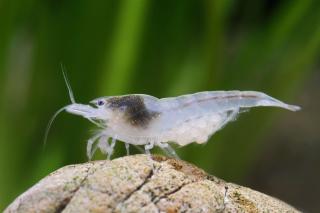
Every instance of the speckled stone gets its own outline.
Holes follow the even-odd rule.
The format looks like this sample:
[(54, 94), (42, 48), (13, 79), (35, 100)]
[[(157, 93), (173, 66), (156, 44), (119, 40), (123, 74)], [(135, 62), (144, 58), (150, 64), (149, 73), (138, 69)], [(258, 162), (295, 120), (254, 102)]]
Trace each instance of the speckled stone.
[(52, 173), (17, 198), (4, 212), (21, 212), (25, 213), (32, 212), (166, 212), (170, 213), (179, 212), (299, 212), (298, 210), (279, 200), (251, 189), (227, 182), (207, 174), (203, 170), (183, 161), (160, 156), (132, 155), (108, 161), (95, 161), (77, 165), (66, 166)]

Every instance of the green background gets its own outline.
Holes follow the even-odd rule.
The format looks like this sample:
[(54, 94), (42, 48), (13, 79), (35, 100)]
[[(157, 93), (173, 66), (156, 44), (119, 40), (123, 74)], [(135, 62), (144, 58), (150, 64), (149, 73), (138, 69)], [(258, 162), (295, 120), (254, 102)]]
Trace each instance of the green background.
[[(304, 185), (307, 179), (319, 173), (313, 161), (309, 162), (309, 170), (297, 163), (314, 156), (319, 159), (312, 150), (318, 149), (318, 129), (302, 131), (314, 127), (310, 122), (308, 128), (302, 123), (311, 118), (319, 117), (318, 111), (311, 107), (313, 102), (317, 104), (319, 87), (315, 86), (320, 82), (311, 80), (318, 77), (320, 38), (320, 0), (260, 0), (231, 1), (197, 0), (156, 1), (148, 0), (95, 1), (71, 0), (67, 1), (59, 0), (0, 0), (0, 7), (0, 206), (0, 210), (6, 207), (15, 197), (49, 173), (65, 165), (86, 162), (85, 148), (94, 126), (85, 120), (66, 113), (58, 117), (49, 135), (47, 146), (43, 149), (42, 145), (45, 128), (51, 116), (56, 110), (70, 103), (60, 69), (61, 61), (65, 64), (77, 101), (84, 103), (101, 96), (135, 93), (144, 93), (159, 97), (174, 96), (208, 90), (259, 90), (289, 103), (306, 104), (303, 112), (294, 113), (274, 108), (260, 108), (241, 115), (237, 122), (229, 124), (223, 131), (216, 133), (206, 145), (191, 145), (176, 149), (180, 157), (219, 177), (239, 184), (243, 184), (278, 197), (302, 209), (312, 211), (320, 208), (310, 193), (320, 187), (318, 182), (312, 187)], [(118, 143), (114, 158), (125, 154), (122, 143)], [(298, 150), (305, 145), (307, 140), (309, 149), (299, 152), (300, 160), (295, 158)], [(102, 154), (97, 154), (94, 159), (103, 159)], [(301, 145), (293, 146), (290, 139)], [(283, 176), (272, 176), (280, 172)], [(314, 139), (307, 138), (314, 133)], [(281, 149), (276, 144), (282, 144)]]

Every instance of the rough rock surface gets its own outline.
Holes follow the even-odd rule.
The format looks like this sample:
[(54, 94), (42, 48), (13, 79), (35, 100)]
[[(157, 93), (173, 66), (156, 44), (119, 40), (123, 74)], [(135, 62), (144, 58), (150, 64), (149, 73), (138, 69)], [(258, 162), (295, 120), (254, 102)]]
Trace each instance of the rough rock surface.
[(66, 166), (52, 173), (20, 196), (5, 210), (6, 213), (11, 212), (112, 212), (187, 212), (300, 212), (287, 204), (277, 199), (242, 186), (226, 182), (213, 176), (207, 174), (202, 170), (183, 161), (160, 156), (134, 155), (107, 161), (95, 161), (77, 165)]

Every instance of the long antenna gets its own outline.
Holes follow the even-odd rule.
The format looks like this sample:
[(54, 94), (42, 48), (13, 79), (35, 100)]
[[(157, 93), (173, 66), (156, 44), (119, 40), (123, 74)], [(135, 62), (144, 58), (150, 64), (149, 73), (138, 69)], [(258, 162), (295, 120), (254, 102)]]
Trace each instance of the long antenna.
[[(65, 67), (64, 67), (63, 63), (60, 63), (61, 69), (63, 74), (64, 80), (66, 84), (68, 91), (70, 99), (73, 105), (74, 104), (76, 103), (75, 100), (70, 83), (67, 76)], [(46, 129), (44, 139), (43, 145), (43, 149), (45, 148), (49, 132), (52, 125), (52, 124), (57, 116), (59, 114), (67, 108), (69, 106), (65, 106), (57, 111), (52, 117), (49, 122)]]
[(62, 64), (64, 63), (60, 63), (63, 75), (68, 91), (70, 99), (73, 104), (76, 103), (75, 100), (71, 86), (71, 85), (69, 81), (66, 73), (66, 69), (64, 65)]
[(55, 113), (50, 120), (46, 128), (45, 134), (43, 142), (43, 149), (45, 148), (48, 137), (49, 132), (54, 121), (58, 114), (59, 114), (67, 108), (67, 106), (64, 107), (60, 109), (56, 112)]

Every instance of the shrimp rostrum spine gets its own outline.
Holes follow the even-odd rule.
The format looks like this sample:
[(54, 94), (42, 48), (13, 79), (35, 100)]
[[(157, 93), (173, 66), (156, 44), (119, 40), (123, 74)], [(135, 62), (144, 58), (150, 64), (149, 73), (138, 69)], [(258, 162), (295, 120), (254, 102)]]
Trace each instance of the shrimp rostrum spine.
[[(123, 141), (128, 149), (128, 144), (135, 145), (144, 145), (147, 153), (155, 146), (158, 146), (174, 156), (176, 156), (169, 143), (175, 143), (182, 146), (195, 142), (201, 144), (206, 142), (214, 133), (222, 128), (229, 122), (235, 119), (240, 110), (261, 106), (268, 106), (284, 108), (293, 111), (298, 111), (300, 107), (288, 104), (267, 95), (261, 92), (249, 91), (206, 91), (182, 96), (159, 99), (149, 95), (137, 94), (118, 96), (101, 97), (94, 100), (87, 105), (83, 104), (73, 103), (65, 107), (66, 111), (73, 114), (79, 115), (93, 122), (99, 126), (98, 133), (88, 141), (87, 152), (88, 157), (91, 158), (97, 148), (110, 157), (113, 151), (116, 140)], [(95, 141), (98, 144), (92, 148)]]

